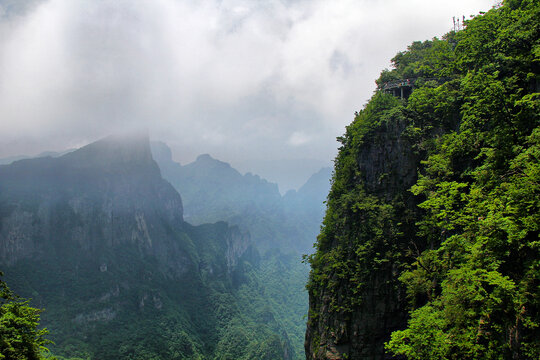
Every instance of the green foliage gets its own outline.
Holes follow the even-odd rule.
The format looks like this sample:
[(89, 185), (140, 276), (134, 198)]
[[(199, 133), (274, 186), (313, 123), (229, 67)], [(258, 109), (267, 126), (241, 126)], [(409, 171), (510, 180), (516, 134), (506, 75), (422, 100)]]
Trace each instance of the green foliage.
[[(128, 252), (124, 252), (124, 263), (109, 264), (107, 272), (99, 272), (97, 264), (79, 263), (78, 272), (62, 272), (40, 261), (22, 262), (9, 268), (10, 278), (23, 293), (33, 293), (37, 302), (46, 304), (47, 311), (43, 315), (43, 321), (51, 331), (51, 337), (55, 342), (51, 349), (58, 359), (225, 359), (282, 358), (286, 352), (290, 359), (298, 360), (304, 357), (302, 349), (305, 322), (302, 316), (307, 312), (307, 294), (304, 288), (308, 270), (298, 257), (272, 252), (263, 257), (257, 265), (244, 258), (230, 277), (224, 273), (219, 274), (219, 260), (224, 261), (218, 239), (226, 224), (218, 224), (193, 227), (191, 237), (196, 239), (201, 262), (213, 266), (214, 273), (205, 270), (200, 273), (190, 272), (180, 279), (170, 279), (157, 272), (151, 263), (146, 264)], [(88, 286), (92, 285), (93, 293), (89, 293)], [(238, 277), (237, 283), (233, 284), (233, 277)]]
[[(45, 345), (51, 342), (44, 338), (48, 331), (45, 329), (38, 329), (41, 311), (28, 305), (28, 301), (20, 298), (11, 291), (5, 282), (0, 279), (0, 359), (19, 360), (35, 360), (44, 358), (42, 352), (47, 351)], [(4, 275), (0, 271), (0, 276)]]
[[(461, 118), (459, 130), (443, 135), (425, 164), (425, 171), (411, 191), (426, 198), (420, 207), (427, 211), (419, 223), (419, 235), (429, 238), (437, 247), (435, 251), (428, 250), (418, 257), (411, 270), (402, 275), (411, 297), (427, 296), (428, 303), (413, 312), (407, 329), (393, 334), (387, 349), (414, 359), (427, 358), (486, 359), (516, 357), (538, 357), (538, 308), (540, 304), (538, 289), (538, 227), (540, 223), (538, 135), (539, 128), (538, 93), (529, 93), (528, 78), (535, 65), (531, 49), (538, 41), (538, 30), (539, 5), (526, 8), (501, 7), (471, 21), (467, 29), (458, 36), (460, 40), (456, 48), (458, 66), (464, 73), (461, 83)], [(436, 324), (429, 329), (423, 325), (436, 320)], [(426, 340), (436, 331), (437, 341)]]
[[(377, 93), (347, 129), (336, 162), (328, 209), (315, 254), (309, 259), (312, 267), (308, 288), (314, 299), (323, 295), (335, 310), (358, 311), (360, 303), (367, 298), (360, 288), (379, 271), (391, 271), (380, 264), (391, 262), (393, 275), (398, 277), (409, 298), (409, 321), (405, 329), (393, 332), (386, 346), (387, 351), (413, 359), (496, 359), (540, 357), (540, 126), (540, 4), (536, 1), (510, 1), (468, 21), (466, 29), (432, 41), (416, 42), (393, 59), (394, 69), (383, 73), (378, 81), (379, 86), (393, 79), (435, 77), (440, 81), (417, 81), (410, 97), (402, 101)], [(415, 200), (406, 200), (406, 189), (388, 187), (381, 191), (361, 170), (362, 155), (380, 139), (380, 133), (394, 131), (399, 124), (407, 124), (397, 141), (411, 141), (408, 152), (417, 155), (418, 177), (408, 192)], [(310, 323), (313, 328), (321, 318), (321, 303), (316, 301), (310, 310)]]
[[(399, 239), (404, 236), (404, 228), (408, 226), (408, 216), (404, 212), (403, 199), (399, 196), (390, 200), (371, 193), (362, 183), (363, 174), (358, 169), (358, 159), (363, 147), (369, 145), (373, 140), (382, 144), (387, 140), (380, 130), (404, 121), (404, 107), (400, 100), (390, 95), (378, 92), (364, 109), (358, 113), (344, 136), (338, 139), (342, 145), (336, 159), (331, 191), (327, 201), (328, 207), (316, 245), (317, 252), (307, 258), (313, 268), (307, 286), (311, 296), (318, 298), (325, 296), (329, 301), (325, 307), (330, 313), (348, 315), (363, 302), (362, 294), (373, 271), (399, 265), (400, 261)], [(310, 310), (308, 326), (315, 326), (321, 310), (321, 304), (314, 303)], [(395, 221), (403, 215), (403, 222)], [(374, 140), (373, 133), (381, 135)], [(380, 178), (383, 182), (384, 173)]]

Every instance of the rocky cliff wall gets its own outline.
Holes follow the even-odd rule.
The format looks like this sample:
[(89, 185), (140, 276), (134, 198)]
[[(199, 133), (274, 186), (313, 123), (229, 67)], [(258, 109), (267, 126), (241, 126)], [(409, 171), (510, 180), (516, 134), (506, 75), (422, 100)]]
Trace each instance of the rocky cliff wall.
[[(152, 158), (148, 137), (116, 137), (112, 136), (91, 144), (59, 158), (46, 158), (23, 160), (4, 166), (0, 166), (0, 264), (12, 265), (22, 259), (63, 257), (77, 252), (100, 261), (108, 251), (125, 247), (135, 249), (140, 255), (156, 258), (163, 271), (176, 276), (197, 265), (198, 257), (194, 255), (192, 247), (199, 244), (192, 244), (178, 235), (187, 231), (188, 226), (183, 220), (183, 207), (181, 197), (169, 183), (161, 178), (160, 170)], [(224, 259), (232, 268), (250, 245), (249, 237), (223, 223), (221, 240), (216, 237), (213, 241), (222, 242)]]
[[(141, 253), (150, 254), (166, 261), (171, 248), (177, 247), (173, 238), (170, 227), (181, 227), (183, 223), (182, 214), (183, 210), (180, 195), (160, 175), (159, 169), (151, 157), (148, 140), (107, 138), (59, 158), (23, 160), (0, 168), (0, 263), (12, 264), (23, 258), (46, 256), (53, 252), (60, 256), (76, 248), (88, 255), (98, 257), (103, 250), (129, 244), (137, 247)], [(173, 272), (182, 272), (183, 265), (177, 264)]]
[(404, 291), (397, 278), (400, 268), (403, 263), (409, 239), (414, 233), (414, 225), (409, 222), (416, 203), (408, 189), (416, 182), (417, 170), (420, 165), (420, 155), (415, 151), (408, 132), (409, 122), (399, 111), (391, 114), (382, 109), (379, 114), (367, 119), (359, 119), (348, 130), (336, 162), (336, 173), (328, 201), (329, 207), (318, 243), (318, 252), (311, 259), (313, 269), (308, 287), (310, 294), (310, 306), (305, 346), (307, 359), (381, 359), (385, 358), (383, 345), (392, 331), (403, 327), (406, 323), (406, 301)]

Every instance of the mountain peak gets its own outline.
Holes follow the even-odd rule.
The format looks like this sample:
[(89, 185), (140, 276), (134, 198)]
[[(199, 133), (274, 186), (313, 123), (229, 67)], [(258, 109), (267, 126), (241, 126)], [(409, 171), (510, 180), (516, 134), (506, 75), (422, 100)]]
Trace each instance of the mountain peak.
[(61, 159), (66, 160), (78, 161), (80, 167), (90, 167), (117, 166), (121, 164), (122, 166), (138, 164), (148, 166), (157, 166), (153, 160), (150, 145), (148, 134), (136, 133), (137, 134), (119, 135), (111, 135), (102, 139), (87, 145), (77, 150), (62, 156)]
[(152, 154), (154, 159), (158, 164), (165, 163), (169, 164), (169, 163), (173, 162), (172, 156), (172, 152), (169, 146), (165, 143), (161, 141), (151, 141), (150, 144)]
[(207, 154), (202, 154), (197, 157), (196, 160), (198, 162), (203, 162), (216, 161), (216, 159), (212, 158), (210, 155), (210, 154), (205, 153)]
[(219, 160), (214, 158), (209, 154), (202, 154), (197, 157), (196, 161), (186, 166), (193, 166), (197, 168), (200, 168), (213, 171), (217, 170), (218, 171), (226, 171), (236, 177), (241, 176), (239, 172), (232, 168), (230, 164)]

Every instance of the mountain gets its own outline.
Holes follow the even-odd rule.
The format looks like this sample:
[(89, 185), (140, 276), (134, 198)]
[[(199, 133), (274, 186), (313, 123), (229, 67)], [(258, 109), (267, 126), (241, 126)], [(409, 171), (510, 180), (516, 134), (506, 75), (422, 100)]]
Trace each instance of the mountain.
[(34, 156), (19, 155), (2, 158), (0, 158), (0, 165), (5, 165), (10, 164), (15, 161), (32, 158), (49, 157), (58, 157), (68, 153), (74, 150), (75, 149), (71, 149), (59, 152), (51, 151), (46, 151)]
[(310, 304), (305, 346), (307, 359), (540, 359), (540, 254), (538, 246), (540, 227), (540, 80), (539, 62), (540, 6), (538, 1), (509, 1), (468, 21), (463, 31), (449, 33), (440, 39), (414, 43), (392, 59), (393, 70), (384, 70), (377, 82), (378, 90), (346, 129), (336, 161), (327, 209), (314, 254), (308, 258), (312, 268), (308, 284)]
[(270, 302), (274, 313), (281, 323), (286, 324), (287, 335), (298, 355), (302, 353), (308, 299), (305, 289), (308, 273), (308, 267), (302, 263), (301, 254), (313, 252), (312, 245), (319, 230), (325, 207), (324, 202), (330, 186), (330, 168), (324, 168), (312, 175), (298, 191), (289, 191), (286, 195), (281, 196), (276, 185), (249, 173), (242, 175), (227, 163), (214, 159), (208, 155), (201, 155), (192, 163), (183, 166), (173, 161), (171, 151), (166, 144), (159, 142), (152, 142), (152, 152), (164, 176), (183, 196), (186, 219), (195, 223), (223, 220), (238, 226), (242, 231), (250, 233), (254, 245), (262, 252), (259, 270), (256, 274), (266, 286), (264, 292), (265, 296)]
[(298, 191), (290, 190), (283, 196), (283, 201), (286, 214), (290, 218), (300, 218), (309, 223), (305, 228), (316, 232), (312, 235), (308, 237), (315, 239), (318, 233), (320, 225), (326, 209), (325, 201), (330, 188), (330, 180), (332, 176), (332, 169), (328, 167), (324, 167), (310, 177), (303, 186), (298, 189)]
[(330, 180), (332, 176), (332, 168), (328, 167), (323, 167), (316, 173), (314, 173), (298, 191), (298, 195), (305, 201), (313, 201), (313, 208), (323, 209), (324, 211), (325, 207), (323, 204), (330, 189)]
[[(241, 172), (251, 172), (257, 174), (271, 182), (279, 184), (280, 193), (283, 194), (290, 190), (299, 189), (306, 181), (306, 179), (323, 167), (328, 167), (331, 162), (308, 158), (283, 158), (281, 159), (249, 159), (241, 161), (237, 159), (234, 163), (236, 168)], [(293, 156), (294, 154), (289, 154)]]
[(277, 184), (270, 183), (256, 175), (248, 174), (242, 175), (227, 163), (217, 160), (206, 154), (198, 156), (195, 162), (182, 166), (172, 161), (172, 154), (166, 144), (152, 141), (152, 149), (154, 157), (159, 165), (164, 177), (183, 194), (184, 201), (188, 210), (185, 218), (193, 224), (225, 220), (223, 215), (227, 213), (241, 212), (249, 208), (259, 209), (265, 211), (274, 207), (281, 199), (278, 189)]
[(152, 141), (152, 152), (164, 176), (183, 196), (186, 220), (195, 224), (207, 222), (224, 221), (239, 226), (242, 230), (250, 233), (254, 243), (261, 252), (273, 249), (279, 249), (283, 252), (308, 253), (312, 251), (312, 246), (324, 212), (324, 201), (329, 188), (330, 169), (326, 168), (316, 174), (297, 192), (291, 191), (282, 197), (279, 192), (278, 186), (250, 173), (242, 175), (228, 164), (213, 158), (209, 154), (201, 155), (193, 162), (183, 166), (173, 161), (171, 152), (166, 144)]
[(259, 269), (260, 258), (247, 233), (224, 222), (194, 226), (184, 221), (181, 195), (161, 176), (159, 167), (153, 159), (148, 138), (142, 136), (111, 136), (57, 158), (48, 157), (22, 160), (0, 167), (0, 265), (13, 289), (23, 297), (30, 297), (34, 306), (46, 309), (42, 316), (43, 324), (48, 327), (55, 345), (51, 347), (56, 354), (77, 358), (123, 359), (137, 358), (186, 359), (212, 358), (227, 359), (277, 358), (290, 359), (297, 357), (286, 332), (268, 300), (259, 292), (272, 289), (262, 284), (264, 273)]
[[(0, 181), (2, 185), (0, 196), (3, 215), (1, 260), (12, 264), (20, 259), (40, 257), (53, 250), (57, 253), (78, 248), (94, 256), (101, 254), (103, 249), (134, 243), (144, 252), (160, 257), (166, 257), (166, 250), (174, 242), (169, 230), (161, 222), (162, 217), (176, 226), (183, 223), (181, 198), (169, 184), (161, 179), (158, 167), (140, 139), (127, 139), (107, 138), (56, 159), (46, 158), (22, 160), (0, 168)], [(181, 273), (184, 265), (171, 263), (171, 271)]]

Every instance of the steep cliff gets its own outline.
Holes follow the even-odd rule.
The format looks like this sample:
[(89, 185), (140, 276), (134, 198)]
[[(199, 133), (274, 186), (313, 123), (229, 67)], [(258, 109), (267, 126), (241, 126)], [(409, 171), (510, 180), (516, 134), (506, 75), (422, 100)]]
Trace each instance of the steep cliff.
[(384, 355), (382, 344), (389, 332), (400, 328), (405, 324), (407, 304), (405, 294), (397, 279), (409, 240), (414, 234), (412, 219), (416, 202), (408, 190), (415, 182), (420, 159), (408, 132), (410, 122), (402, 116), (400, 102), (390, 96), (380, 95), (375, 97), (349, 128), (336, 162), (336, 172), (332, 189), (328, 199), (329, 208), (324, 223), (325, 227), (318, 240), (318, 252), (312, 260), (313, 269), (310, 284), (310, 309), (306, 340), (306, 349), (309, 358), (324, 359), (342, 359), (345, 354), (353, 359), (381, 359)]
[[(145, 358), (184, 359), (213, 358), (227, 352), (239, 353), (243, 356), (281, 354), (286, 360), (295, 356), (286, 333), (277, 319), (271, 316), (263, 321), (255, 310), (243, 311), (252, 297), (243, 290), (261, 286), (252, 273), (260, 260), (248, 234), (224, 222), (194, 226), (184, 222), (181, 196), (162, 178), (159, 169), (151, 154), (148, 138), (144, 136), (113, 136), (96, 142), (61, 157), (22, 160), (0, 167), (0, 266), (14, 289), (23, 296), (32, 298), (32, 305), (46, 308), (42, 318), (56, 344), (52, 347), (57, 354), (87, 358), (112, 359)], [(236, 328), (243, 323), (245, 338), (232, 345), (227, 330)]]
[(450, 33), (441, 39), (414, 43), (391, 59), (395, 69), (383, 71), (377, 82), (379, 88), (367, 105), (359, 112), (342, 138), (322, 229), (316, 244), (317, 252), (308, 258), (312, 268), (308, 285), (310, 304), (305, 346), (307, 359), (380, 359), (398, 357), (413, 359), (534, 359), (540, 357), (539, 326), (540, 312), (538, 236), (540, 220), (539, 157), (540, 96), (538, 85), (540, 78), (539, 64), (540, 6), (537, 1), (509, 1), (467, 22), (464, 31)]
[(182, 250), (169, 226), (180, 230), (183, 224), (183, 209), (180, 195), (160, 175), (159, 169), (150, 154), (148, 141), (143, 138), (127, 138), (109, 137), (58, 158), (43, 158), (19, 161), (7, 166), (0, 167), (0, 203), (2, 218), (0, 233), (0, 259), (3, 263), (12, 264), (24, 258), (42, 258), (48, 256), (60, 256), (64, 253), (77, 250), (96, 260), (110, 249), (127, 245), (136, 247), (140, 253), (155, 256), (165, 267), (164, 271), (179, 275), (191, 264), (187, 249)]

